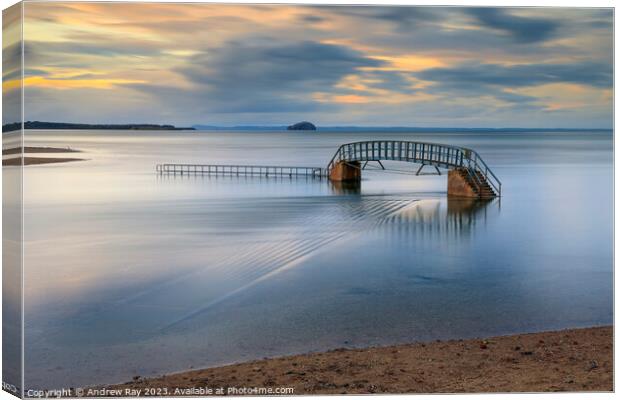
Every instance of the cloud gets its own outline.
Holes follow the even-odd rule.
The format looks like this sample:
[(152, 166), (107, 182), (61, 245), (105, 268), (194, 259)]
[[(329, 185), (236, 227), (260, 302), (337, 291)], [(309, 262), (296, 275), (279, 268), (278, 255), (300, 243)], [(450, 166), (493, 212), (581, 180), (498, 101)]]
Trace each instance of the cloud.
[(470, 64), (447, 68), (435, 68), (422, 71), (414, 75), (419, 79), (436, 82), (445, 87), (468, 89), (480, 85), (511, 87), (523, 87), (562, 82), (579, 84), (602, 88), (611, 88), (613, 75), (612, 66), (608, 64), (591, 62), (583, 62), (570, 64), (553, 64), (549, 63), (513, 65), (507, 66), (496, 64)]
[(539, 100), (537, 97), (533, 96), (524, 95), (504, 90), (495, 90), (497, 91), (487, 92), (487, 93), (500, 100), (508, 103), (519, 104), (531, 103), (536, 102)]
[[(159, 55), (163, 49), (161, 45), (157, 46), (145, 41), (133, 41), (125, 40), (121, 42), (116, 42), (111, 39), (99, 42), (87, 40), (59, 42), (29, 41), (25, 42), (25, 56), (27, 63), (34, 63), (39, 60), (48, 61), (53, 61), (62, 60), (64, 55), (69, 54), (78, 56), (82, 56), (86, 55), (91, 56), (112, 57), (121, 55), (134, 57)], [(37, 61), (32, 58), (37, 56)]]
[[(48, 72), (43, 70), (37, 69), (25, 69), (23, 72), (24, 77), (33, 76), (49, 76)], [(7, 81), (17, 79), (22, 79), (22, 69), (18, 69), (3, 75), (3, 80)]]
[(314, 23), (318, 23), (322, 22), (326, 20), (326, 18), (316, 15), (309, 14), (305, 14), (300, 17), (301, 22), (311, 23), (310, 24)]
[(482, 25), (495, 30), (501, 31), (511, 36), (516, 42), (525, 43), (531, 43), (543, 41), (550, 39), (556, 32), (560, 24), (550, 19), (536, 18), (528, 18), (513, 15), (505, 9), (495, 8), (471, 8), (466, 11), (476, 18)]
[(2, 115), (2, 125), (16, 122), (20, 122), (22, 113), (21, 112), (22, 103), (21, 99), (21, 90), (3, 90)]
[(22, 65), (21, 62), (21, 57), (22, 41), (7, 46), (2, 48), (2, 60), (3, 80), (8, 80), (13, 79), (17, 76), (21, 76)]
[(340, 7), (321, 7), (324, 11), (333, 12), (344, 15), (372, 19), (389, 22), (394, 24), (401, 29), (408, 30), (429, 21), (437, 20), (438, 16), (430, 11), (430, 8), (420, 7), (387, 6), (383, 7), (355, 6), (352, 7), (346, 6)]
[[(610, 65), (587, 62), (569, 64), (553, 64), (549, 63), (514, 65), (510, 66), (494, 64), (464, 64), (453, 67), (428, 69), (415, 74), (415, 78), (431, 83), (423, 89), (425, 93), (437, 96), (437, 103), (464, 100), (481, 104), (487, 103), (487, 110), (503, 111), (510, 110), (516, 115), (530, 115), (560, 109), (564, 109), (561, 104), (580, 104), (571, 107), (575, 113), (587, 113), (607, 102), (603, 97), (595, 98), (591, 96), (592, 107), (588, 107), (588, 102), (581, 102), (552, 95), (552, 88), (583, 88), (589, 93), (598, 93), (602, 95), (612, 87), (612, 71)], [(575, 92), (570, 95), (575, 98)]]
[(413, 83), (408, 74), (398, 71), (374, 70), (359, 71), (354, 75), (350, 75), (341, 80), (335, 87), (339, 94), (351, 94), (366, 95), (381, 94), (384, 96), (387, 94), (393, 95), (398, 94), (413, 94), (417, 90), (413, 87)]
[[(545, 121), (546, 125), (565, 125), (567, 109), (585, 123), (601, 124), (600, 114), (610, 115), (612, 67), (613, 41), (613, 10), (606, 9), (414, 7), (186, 4), (54, 3), (28, 3), (26, 55), (28, 82), (29, 118), (43, 120), (47, 117), (78, 122), (114, 120), (218, 124), (286, 123), (300, 118), (332, 123), (406, 124), (410, 123), (443, 124), (460, 120), (465, 125), (487, 122), (517, 125), (525, 120)], [(557, 87), (584, 87), (590, 95), (586, 102), (576, 91), (572, 99), (555, 95)], [(16, 77), (15, 66), (5, 65), (4, 72)], [(552, 102), (556, 111), (545, 114)]]
[(362, 67), (379, 67), (383, 62), (370, 58), (359, 52), (344, 46), (308, 41), (285, 43), (270, 40), (257, 43), (231, 42), (215, 49), (209, 49), (193, 57), (188, 64), (175, 70), (197, 87), (196, 91), (202, 92), (205, 100), (210, 106), (212, 111), (221, 112), (267, 112), (280, 109), (285, 112), (316, 108), (311, 99), (312, 92), (329, 90), (344, 77), (355, 72)]

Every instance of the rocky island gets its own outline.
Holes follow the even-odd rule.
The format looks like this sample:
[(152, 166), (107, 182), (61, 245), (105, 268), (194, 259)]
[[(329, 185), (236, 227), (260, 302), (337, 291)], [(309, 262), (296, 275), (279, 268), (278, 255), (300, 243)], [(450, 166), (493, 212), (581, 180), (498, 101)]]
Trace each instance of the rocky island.
[(287, 127), (287, 130), (317, 130), (316, 126), (310, 122), (304, 121), (291, 125)]

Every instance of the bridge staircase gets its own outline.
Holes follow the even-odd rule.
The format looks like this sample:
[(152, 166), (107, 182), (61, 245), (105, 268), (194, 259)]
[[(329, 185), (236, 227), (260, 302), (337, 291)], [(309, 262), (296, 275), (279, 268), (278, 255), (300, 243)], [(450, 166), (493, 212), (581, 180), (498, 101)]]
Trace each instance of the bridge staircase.
[(491, 199), (497, 197), (497, 194), (489, 183), (485, 176), (479, 171), (471, 171), (466, 168), (459, 168), (455, 170), (460, 176), (470, 187), (472, 191), (474, 191), (478, 198), (483, 199)]

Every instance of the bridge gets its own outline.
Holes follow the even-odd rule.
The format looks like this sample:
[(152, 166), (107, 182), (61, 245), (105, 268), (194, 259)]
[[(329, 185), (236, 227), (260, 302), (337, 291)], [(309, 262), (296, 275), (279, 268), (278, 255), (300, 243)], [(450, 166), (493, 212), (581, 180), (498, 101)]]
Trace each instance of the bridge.
[(435, 143), (404, 141), (383, 140), (379, 141), (368, 141), (349, 143), (341, 145), (327, 166), (326, 171), (332, 181), (346, 181), (357, 180), (361, 178), (361, 172), (368, 162), (376, 162), (383, 168), (381, 161), (387, 160), (408, 162), (421, 165), (417, 175), (425, 165), (434, 166), (440, 174), (439, 168), (448, 169), (448, 194), (466, 197), (493, 198), (501, 195), (501, 182), (475, 150), (466, 148)]
[(340, 146), (325, 168), (292, 166), (228, 165), (202, 164), (158, 164), (155, 169), (161, 174), (188, 175), (199, 174), (236, 176), (295, 177), (326, 178), (336, 182), (355, 182), (361, 180), (362, 172), (370, 162), (376, 162), (381, 168), (386, 169), (380, 161), (401, 161), (420, 165), (416, 175), (420, 174), (423, 166), (433, 166), (440, 175), (440, 168), (448, 169), (448, 196), (454, 196), (476, 198), (492, 198), (501, 195), (502, 183), (475, 150), (467, 148), (435, 143), (388, 140), (377, 140), (348, 143)]

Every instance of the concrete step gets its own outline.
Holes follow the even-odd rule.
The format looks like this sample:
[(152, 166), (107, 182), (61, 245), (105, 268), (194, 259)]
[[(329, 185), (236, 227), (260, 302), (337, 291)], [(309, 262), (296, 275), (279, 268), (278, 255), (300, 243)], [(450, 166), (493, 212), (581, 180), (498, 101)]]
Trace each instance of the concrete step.
[(473, 190), (480, 198), (488, 199), (496, 197), (497, 195), (492, 187), (487, 180), (483, 173), (478, 171), (474, 172), (475, 176), (472, 177), (468, 171), (463, 169), (459, 169), (459, 174), (463, 179)]

